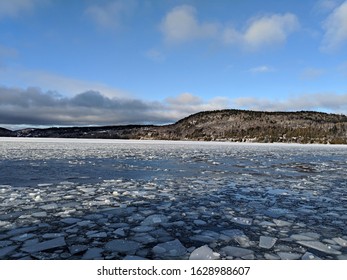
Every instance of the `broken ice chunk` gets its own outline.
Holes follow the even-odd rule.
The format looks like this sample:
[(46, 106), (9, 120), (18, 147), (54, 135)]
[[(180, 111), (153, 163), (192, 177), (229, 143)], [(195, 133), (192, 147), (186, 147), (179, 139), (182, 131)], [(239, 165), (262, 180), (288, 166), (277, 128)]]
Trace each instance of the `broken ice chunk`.
[(4, 221), (0, 221), (0, 227), (5, 227), (11, 224), (9, 223), (11, 222)]
[(14, 237), (10, 239), (16, 241), (20, 241), (22, 242), (32, 238), (36, 236), (35, 234), (27, 233), (17, 236)]
[(42, 218), (47, 216), (47, 213), (43, 211), (39, 212), (36, 212), (32, 214), (32, 216), (38, 218)]
[(88, 248), (88, 246), (86, 245), (73, 245), (69, 247), (69, 250), (72, 255), (78, 254), (83, 252), (87, 250)]
[(265, 259), (270, 260), (279, 260), (280, 258), (278, 255), (274, 254), (265, 253), (264, 255)]
[(43, 200), (40, 195), (38, 195), (34, 197), (34, 201), (36, 202), (40, 202), (43, 201)]
[(52, 204), (47, 204), (39, 207), (42, 209), (45, 210), (53, 210), (58, 208), (58, 205), (55, 203), (50, 203)]
[(340, 238), (333, 238), (334, 241), (338, 244), (343, 247), (347, 247), (347, 240), (344, 239), (339, 237)]
[(101, 254), (104, 250), (100, 248), (89, 248), (83, 256), (82, 259), (88, 260), (99, 259), (103, 259)]
[(290, 236), (290, 238), (298, 241), (311, 241), (315, 239), (311, 237), (306, 235), (300, 234), (294, 234)]
[(152, 231), (156, 228), (149, 226), (138, 226), (131, 229), (131, 230), (135, 232), (147, 232)]
[(248, 226), (252, 225), (253, 219), (249, 218), (237, 217), (233, 217), (232, 220), (235, 223), (242, 225)]
[(245, 235), (243, 231), (236, 229), (233, 229), (229, 230), (224, 230), (220, 232), (223, 234), (221, 237), (223, 239), (223, 235), (227, 237), (228, 238), (224, 238), (225, 241), (231, 240), (231, 239), (235, 241), (240, 245), (243, 247), (249, 247), (251, 246), (251, 242), (249, 238)]
[(191, 240), (203, 243), (211, 243), (216, 241), (220, 238), (220, 234), (216, 232), (207, 230), (207, 231), (200, 232), (200, 233), (189, 238), (191, 239)]
[(232, 229), (230, 230), (225, 230), (221, 231), (221, 233), (232, 238), (245, 236), (244, 232), (240, 230), (236, 229)]
[(186, 254), (187, 250), (178, 239), (174, 239), (176, 240), (165, 242), (166, 243), (161, 243), (155, 246), (152, 250), (156, 255), (160, 255), (164, 257), (177, 257), (182, 256)]
[(33, 253), (47, 250), (59, 247), (66, 246), (66, 243), (64, 237), (58, 237), (58, 238), (46, 241), (29, 246), (24, 247), (23, 246), (22, 251), (29, 253)]
[(144, 219), (141, 223), (141, 225), (146, 226), (151, 226), (160, 224), (165, 223), (169, 220), (168, 219), (166, 216), (162, 215), (151, 215)]
[(295, 260), (300, 259), (302, 255), (301, 254), (286, 252), (279, 252), (278, 254), (282, 260)]
[(193, 221), (195, 225), (200, 226), (206, 225), (207, 223), (205, 221), (198, 219)]
[(123, 253), (129, 253), (136, 252), (141, 246), (141, 244), (137, 242), (133, 241), (118, 239), (117, 240), (109, 241), (110, 242), (106, 243), (105, 248), (110, 251), (113, 251)]
[(260, 239), (259, 246), (262, 248), (268, 249), (272, 248), (275, 244), (277, 240), (277, 238), (275, 238), (267, 236), (261, 236)]
[(214, 252), (206, 245), (204, 245), (194, 250), (191, 254), (189, 258), (189, 260), (214, 260), (219, 259), (220, 255), (220, 254)]
[(301, 259), (304, 260), (320, 260), (320, 258), (313, 254), (309, 252), (306, 252), (302, 257)]
[(18, 246), (15, 245), (6, 247), (0, 249), (0, 259), (4, 258), (7, 255), (16, 250)]
[(289, 210), (280, 208), (270, 208), (266, 210), (265, 209), (264, 213), (266, 216), (274, 218), (279, 218), (279, 217), (288, 215), (290, 212)]
[(107, 233), (105, 232), (92, 232), (88, 234), (87, 232), (88, 239), (89, 238), (105, 238), (107, 237)]
[(226, 255), (234, 257), (242, 257), (253, 254), (254, 252), (251, 250), (238, 247), (231, 246), (227, 246), (223, 248), (222, 247), (222, 251), (227, 254)]
[(293, 223), (277, 219), (273, 219), (274, 223), (279, 227), (291, 226), (292, 224)]
[(70, 225), (75, 224), (81, 221), (81, 219), (75, 218), (65, 218), (60, 221), (62, 222)]
[(157, 240), (150, 235), (146, 233), (140, 233), (132, 237), (132, 241), (133, 240), (142, 244), (147, 244), (152, 243), (156, 241)]
[(148, 259), (138, 256), (127, 255), (124, 259), (123, 257), (123, 260), (148, 260)]
[(319, 241), (298, 241), (299, 244), (310, 248), (315, 249), (317, 250), (328, 254), (339, 255), (341, 254), (341, 252), (334, 249), (330, 246), (326, 245)]
[(119, 228), (113, 232), (114, 234), (118, 236), (125, 237), (126, 236), (125, 232), (123, 228)]

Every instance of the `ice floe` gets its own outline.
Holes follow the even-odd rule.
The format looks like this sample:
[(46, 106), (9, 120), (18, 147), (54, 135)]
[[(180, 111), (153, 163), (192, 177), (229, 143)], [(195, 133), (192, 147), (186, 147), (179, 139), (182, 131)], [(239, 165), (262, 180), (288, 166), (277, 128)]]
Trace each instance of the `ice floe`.
[(259, 245), (261, 248), (269, 249), (273, 247), (275, 244), (277, 240), (277, 238), (275, 238), (267, 236), (260, 236), (260, 240)]
[(189, 259), (192, 260), (215, 260), (220, 258), (220, 254), (215, 252), (213, 252), (213, 250), (206, 245), (204, 245), (194, 250), (190, 255)]
[(178, 239), (174, 239), (176, 240), (165, 242), (166, 243), (161, 243), (152, 248), (153, 253), (160, 256), (171, 257), (178, 257), (183, 256), (186, 254), (187, 250)]
[(0, 176), (0, 259), (202, 259), (301, 259), (347, 259), (346, 202), (347, 178), (345, 172), (347, 168), (345, 147), (270, 145), (235, 145), (212, 143), (182, 143), (127, 141), (81, 141), (76, 140), (37, 142), (33, 140), (28, 142), (2, 142), (0, 148), (0, 163), (4, 176)]

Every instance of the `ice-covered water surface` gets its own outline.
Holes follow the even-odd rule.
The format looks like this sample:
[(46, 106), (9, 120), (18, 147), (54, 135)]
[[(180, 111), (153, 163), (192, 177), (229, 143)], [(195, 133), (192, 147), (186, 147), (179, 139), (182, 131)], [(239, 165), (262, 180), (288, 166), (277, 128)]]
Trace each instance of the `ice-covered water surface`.
[(331, 259), (347, 259), (347, 146), (249, 144), (143, 141), (50, 139), (14, 139), (2, 138), (0, 142), (0, 259), (129, 259), (133, 258), (162, 259)]

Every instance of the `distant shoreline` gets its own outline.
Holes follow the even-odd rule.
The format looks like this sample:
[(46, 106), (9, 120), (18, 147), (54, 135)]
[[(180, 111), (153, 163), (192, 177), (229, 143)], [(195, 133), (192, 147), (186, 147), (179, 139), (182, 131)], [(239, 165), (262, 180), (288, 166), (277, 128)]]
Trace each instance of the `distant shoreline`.
[(102, 144), (129, 144), (170, 145), (196, 145), (198, 144), (204, 146), (220, 145), (223, 146), (263, 146), (294, 147), (346, 147), (347, 149), (347, 144), (334, 144), (304, 143), (293, 143), (275, 142), (271, 143), (251, 142), (241, 142), (219, 141), (205, 141), (183, 140), (164, 140), (142, 139), (108, 139), (86, 138), (55, 138), (25, 137), (0, 137), (0, 142), (11, 142), (42, 143), (73, 143)]
[(347, 116), (336, 114), (330, 114), (319, 112), (304, 111), (296, 112), (271, 112), (236, 110), (219, 110), (217, 111), (209, 111), (196, 113), (180, 120), (175, 123), (167, 125), (128, 125), (106, 126), (72, 127), (30, 128), (13, 131), (4, 128), (0, 128), (0, 137), (22, 137), (47, 138), (114, 139), (153, 140), (205, 141), (220, 142), (242, 142), (265, 143), (288, 143), (311, 144), (347, 144)]

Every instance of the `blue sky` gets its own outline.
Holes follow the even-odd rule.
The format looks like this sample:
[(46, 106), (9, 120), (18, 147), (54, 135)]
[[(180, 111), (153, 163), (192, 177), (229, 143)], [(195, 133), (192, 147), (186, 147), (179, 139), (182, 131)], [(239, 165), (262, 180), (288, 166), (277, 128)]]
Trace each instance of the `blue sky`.
[(347, 1), (337, 0), (306, 1), (254, 0), (125, 0), (69, 0), (0, 0), (0, 125), (9, 128), (28, 126), (72, 125), (105, 125), (135, 123), (170, 123), (198, 111), (230, 108), (275, 111), (312, 110), (347, 114)]

